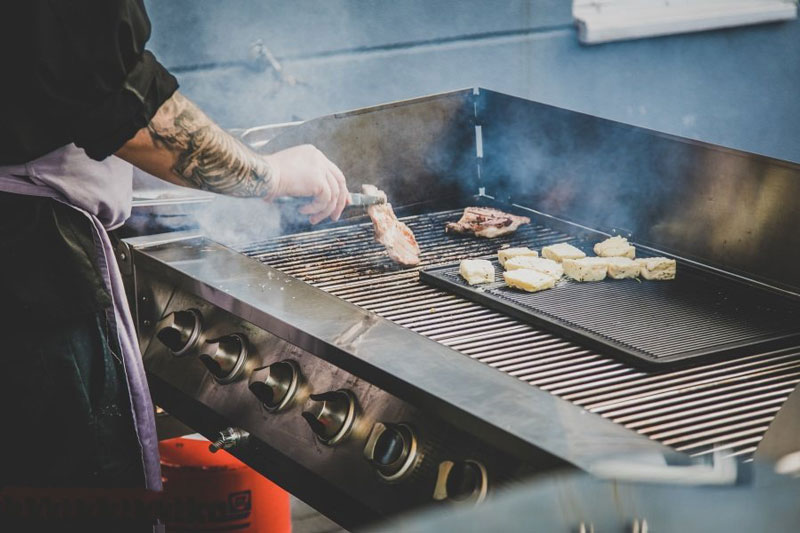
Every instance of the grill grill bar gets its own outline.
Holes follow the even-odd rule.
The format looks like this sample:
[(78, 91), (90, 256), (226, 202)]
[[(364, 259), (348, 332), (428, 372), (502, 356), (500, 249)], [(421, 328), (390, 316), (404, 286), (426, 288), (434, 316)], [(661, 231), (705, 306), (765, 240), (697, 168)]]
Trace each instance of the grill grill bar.
[[(693, 455), (701, 455), (716, 450), (749, 459), (778, 409), (800, 381), (800, 347), (747, 355), (676, 370), (643, 371), (505, 315), (419, 282), (417, 269), (402, 270), (390, 261), (380, 245), (374, 242), (371, 224), (366, 223), (286, 236), (245, 246), (240, 251), (328, 292), (482, 362), (638, 432)], [(503, 244), (523, 245), (534, 240), (548, 244), (573, 240), (570, 236), (541, 225), (524, 226), (515, 234), (490, 240), (455, 237), (443, 233), (444, 223), (458, 219), (462, 211), (453, 210), (412, 216), (401, 219), (414, 231), (423, 252), (419, 269), (492, 254)], [(667, 339), (654, 339), (654, 344), (680, 345), (680, 332)], [(640, 334), (652, 337), (652, 331)]]

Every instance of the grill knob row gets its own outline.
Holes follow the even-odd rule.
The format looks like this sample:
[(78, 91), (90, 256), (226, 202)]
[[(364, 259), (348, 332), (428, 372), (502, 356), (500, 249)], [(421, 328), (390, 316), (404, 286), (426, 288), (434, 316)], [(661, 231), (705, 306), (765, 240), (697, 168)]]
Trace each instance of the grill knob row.
[[(318, 439), (324, 444), (332, 446), (342, 441), (350, 434), (358, 415), (358, 404), (352, 392), (342, 389), (307, 396), (305, 381), (299, 366), (295, 361), (287, 359), (254, 370), (247, 386), (270, 413), (284, 411), (308, 398), (302, 415)], [(235, 381), (243, 371), (247, 357), (248, 343), (245, 335), (233, 334), (202, 342), (202, 316), (195, 308), (172, 312), (158, 323), (156, 337), (177, 357), (193, 353), (199, 344), (198, 358), (218, 382), (225, 384)], [(396, 482), (404, 479), (412, 474), (420, 459), (419, 446), (415, 432), (409, 424), (376, 422), (367, 439), (363, 452), (364, 456), (375, 468), (381, 479), (387, 482)], [(479, 503), (485, 499), (488, 488), (488, 475), (485, 467), (476, 460), (448, 461), (439, 464), (433, 495), (433, 500)]]

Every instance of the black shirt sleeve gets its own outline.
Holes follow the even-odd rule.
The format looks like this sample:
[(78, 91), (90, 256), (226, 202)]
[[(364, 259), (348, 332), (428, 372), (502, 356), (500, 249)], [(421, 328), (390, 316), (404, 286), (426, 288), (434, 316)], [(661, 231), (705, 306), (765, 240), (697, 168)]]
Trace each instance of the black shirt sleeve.
[(162, 103), (168, 99), (177, 88), (177, 80), (162, 67), (150, 52), (144, 51), (140, 59), (129, 72), (119, 90), (103, 95), (75, 119), (75, 144), (83, 149), (92, 159), (101, 160), (115, 152), (139, 130), (147, 125)]
[(9, 68), (0, 110), (6, 119), (0, 135), (0, 164), (11, 164), (29, 161), (72, 142), (83, 148), (90, 157), (100, 160), (115, 152), (140, 129), (146, 125), (158, 109), (177, 89), (177, 80), (144, 48), (150, 34), (150, 24), (142, 0), (27, 0), (23, 2), (7, 2), (2, 14), (0, 57)]

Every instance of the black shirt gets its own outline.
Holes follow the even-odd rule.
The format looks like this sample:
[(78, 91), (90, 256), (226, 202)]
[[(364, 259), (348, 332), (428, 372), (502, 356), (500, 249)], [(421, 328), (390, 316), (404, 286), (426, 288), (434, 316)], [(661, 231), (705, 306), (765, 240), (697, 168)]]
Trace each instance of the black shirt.
[[(100, 160), (114, 153), (153, 117), (156, 111), (176, 90), (177, 82), (144, 47), (150, 33), (150, 24), (141, 0), (26, 0), (17, 2), (4, 2), (0, 10), (0, 67), (3, 73), (0, 83), (0, 165), (25, 163), (72, 142), (83, 148), (90, 157)], [(91, 228), (85, 216), (54, 200), (0, 193), (0, 331), (42, 327), (80, 314), (95, 313), (110, 304), (97, 269)]]
[(177, 82), (144, 46), (150, 35), (150, 24), (142, 0), (25, 0), (4, 2), (0, 10), (0, 60), (3, 74), (0, 86), (0, 165), (24, 163), (72, 142), (84, 149), (90, 157), (100, 160), (115, 152), (140, 129), (146, 126), (159, 107), (177, 89)]

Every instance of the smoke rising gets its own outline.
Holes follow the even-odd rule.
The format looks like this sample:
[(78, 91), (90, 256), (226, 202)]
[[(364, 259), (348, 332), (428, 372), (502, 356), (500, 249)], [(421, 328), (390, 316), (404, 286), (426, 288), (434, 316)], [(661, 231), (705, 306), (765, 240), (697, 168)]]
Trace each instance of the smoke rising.
[(134, 175), (134, 200), (169, 200), (173, 203), (134, 209), (128, 225), (140, 232), (155, 233), (194, 229), (198, 229), (211, 239), (226, 245), (231, 246), (268, 239), (279, 234), (283, 225), (300, 223), (298, 214), (267, 203), (258, 198), (236, 198), (198, 191), (170, 184), (135, 168)]
[(281, 217), (280, 210), (260, 199), (246, 199), (217, 196), (213, 201), (195, 212), (195, 217), (200, 228), (207, 237), (222, 244), (233, 246), (265, 240), (278, 235), (281, 230)]

